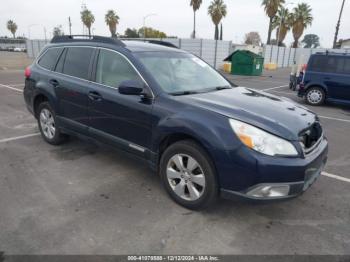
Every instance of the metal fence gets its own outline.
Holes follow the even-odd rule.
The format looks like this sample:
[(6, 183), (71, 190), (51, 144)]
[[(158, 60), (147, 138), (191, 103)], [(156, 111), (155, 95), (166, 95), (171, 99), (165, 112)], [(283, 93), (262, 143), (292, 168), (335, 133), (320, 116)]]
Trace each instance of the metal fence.
[(24, 48), (26, 47), (25, 40), (23, 39), (14, 39), (4, 38), (0, 38), (0, 50), (5, 50), (9, 48)]
[[(161, 39), (171, 43), (182, 49), (192, 53), (200, 57), (208, 63), (216, 68), (220, 68), (223, 64), (223, 60), (231, 53), (232, 47), (232, 43), (229, 41), (219, 41), (203, 39), (177, 39), (172, 38), (168, 39)], [(28, 56), (31, 58), (35, 58), (39, 54), (42, 49), (49, 41), (41, 40), (27, 40), (26, 44)]]
[(50, 42), (49, 40), (26, 40), (26, 43), (27, 53), (30, 58), (34, 58), (38, 56), (40, 52), (44, 47), (44, 46)]
[(264, 47), (263, 57), (264, 56), (264, 64), (271, 63), (276, 63), (280, 69), (281, 68), (288, 67), (292, 66), (294, 61), (298, 64), (306, 64), (308, 61), (310, 56), (318, 52), (325, 52), (327, 51), (339, 53), (350, 53), (350, 49), (336, 49), (314, 48), (291, 48), (268, 45)]

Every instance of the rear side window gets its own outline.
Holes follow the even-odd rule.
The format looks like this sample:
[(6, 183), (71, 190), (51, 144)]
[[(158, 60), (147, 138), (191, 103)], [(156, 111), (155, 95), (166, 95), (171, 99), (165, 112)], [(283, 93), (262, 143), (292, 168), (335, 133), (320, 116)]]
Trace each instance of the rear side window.
[(345, 59), (341, 57), (329, 56), (324, 55), (326, 56), (314, 56), (311, 63), (310, 70), (315, 71), (329, 73), (337, 73), (342, 74), (344, 71), (344, 65)]
[(96, 71), (96, 82), (113, 87), (119, 87), (120, 83), (126, 80), (137, 80), (142, 81), (138, 74), (129, 62), (121, 55), (115, 52), (101, 49), (99, 54)]
[(59, 56), (63, 50), (63, 48), (49, 48), (40, 59), (38, 63), (38, 64), (44, 68), (49, 70), (53, 70), (56, 64), (57, 60)]
[(63, 73), (72, 76), (84, 79), (88, 79), (90, 61), (93, 53), (94, 48), (84, 47), (69, 47), (67, 51), (65, 60), (63, 68)]
[(345, 74), (349, 74), (350, 76), (350, 58), (346, 58), (344, 62), (344, 72)]

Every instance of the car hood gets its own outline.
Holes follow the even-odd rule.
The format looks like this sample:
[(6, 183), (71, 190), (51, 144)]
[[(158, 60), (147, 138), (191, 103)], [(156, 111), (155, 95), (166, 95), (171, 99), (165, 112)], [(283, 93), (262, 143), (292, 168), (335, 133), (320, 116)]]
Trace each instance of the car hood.
[(317, 115), (303, 106), (297, 105), (287, 98), (278, 97), (264, 92), (242, 87), (236, 87), (234, 88), (213, 92), (184, 96), (180, 98), (188, 101), (188, 103), (218, 113), (222, 115), (248, 123), (263, 129), (269, 132), (289, 140), (299, 141), (300, 132), (308, 128), (318, 119)]

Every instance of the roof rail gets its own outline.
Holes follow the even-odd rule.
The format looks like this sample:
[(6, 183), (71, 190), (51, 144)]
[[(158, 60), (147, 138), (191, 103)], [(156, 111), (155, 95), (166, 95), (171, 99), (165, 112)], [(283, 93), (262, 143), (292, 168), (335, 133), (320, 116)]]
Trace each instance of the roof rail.
[(51, 43), (64, 43), (75, 42), (88, 41), (102, 43), (110, 44), (114, 44), (120, 46), (125, 47), (125, 44), (120, 40), (115, 38), (98, 36), (78, 35), (64, 35), (62, 36), (54, 36), (51, 41)]
[(326, 51), (318, 52), (317, 52), (314, 54), (321, 55), (334, 55), (345, 56), (343, 55), (347, 56), (350, 55), (350, 53), (346, 51), (342, 52), (338, 52), (327, 50)]
[(124, 41), (138, 41), (147, 43), (160, 45), (173, 48), (178, 48), (177, 46), (169, 42), (161, 40), (150, 39), (140, 38), (120, 38)]

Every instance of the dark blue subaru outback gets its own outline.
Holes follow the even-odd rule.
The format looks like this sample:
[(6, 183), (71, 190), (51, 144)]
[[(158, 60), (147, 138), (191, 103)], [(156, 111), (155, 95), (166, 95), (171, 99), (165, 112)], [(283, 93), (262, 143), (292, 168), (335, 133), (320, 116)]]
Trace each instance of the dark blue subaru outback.
[(43, 139), (54, 146), (64, 142), (69, 135), (77, 136), (108, 145), (124, 150), (148, 162), (159, 174), (169, 195), (178, 203), (188, 208), (199, 209), (213, 203), (218, 196), (229, 198), (237, 196), (255, 200), (271, 200), (295, 197), (305, 191), (321, 173), (327, 160), (328, 144), (317, 116), (307, 109), (292, 102), (266, 93), (243, 87), (236, 87), (206, 63), (197, 57), (181, 50), (154, 44), (99, 37), (84, 39), (71, 36), (54, 38), (30, 67), (26, 68), (24, 96), (28, 108), (36, 117)]

